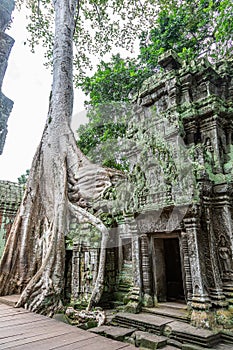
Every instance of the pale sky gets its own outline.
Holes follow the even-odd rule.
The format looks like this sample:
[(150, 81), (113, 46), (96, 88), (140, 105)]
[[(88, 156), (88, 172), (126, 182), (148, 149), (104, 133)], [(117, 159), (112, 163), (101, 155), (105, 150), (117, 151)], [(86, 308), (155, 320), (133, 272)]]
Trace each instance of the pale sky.
[[(12, 27), (7, 33), (16, 40), (9, 58), (8, 66), (3, 83), (2, 92), (9, 98), (14, 101), (13, 109), (8, 120), (8, 132), (3, 153), (0, 157), (0, 180), (7, 180), (17, 182), (18, 177), (30, 168), (33, 156), (40, 141), (46, 119), (48, 108), (48, 102), (52, 79), (49, 70), (43, 66), (44, 59), (42, 50), (37, 50), (35, 54), (31, 53), (29, 47), (24, 45), (27, 37), (25, 14), (15, 11), (13, 14), (13, 20)], [(73, 119), (74, 129), (77, 129), (78, 124), (85, 122), (84, 114), (79, 112), (84, 111), (83, 102), (85, 97), (83, 93), (79, 91), (75, 91), (74, 115)]]

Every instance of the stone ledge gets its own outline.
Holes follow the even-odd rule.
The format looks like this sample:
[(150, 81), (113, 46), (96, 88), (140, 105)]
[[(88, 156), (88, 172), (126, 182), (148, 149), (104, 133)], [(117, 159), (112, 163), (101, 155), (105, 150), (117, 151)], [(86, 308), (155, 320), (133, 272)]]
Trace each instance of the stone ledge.
[(122, 341), (127, 337), (131, 336), (135, 331), (137, 329), (133, 328), (129, 328), (110, 326), (99, 326), (101, 327), (97, 327), (89, 329), (89, 331), (96, 334), (103, 335), (110, 338), (115, 340)]
[(153, 349), (152, 350), (163, 347), (167, 344), (167, 338), (162, 336), (158, 336), (147, 332), (137, 331), (132, 335), (135, 337), (135, 345), (141, 348), (142, 347), (149, 349)]

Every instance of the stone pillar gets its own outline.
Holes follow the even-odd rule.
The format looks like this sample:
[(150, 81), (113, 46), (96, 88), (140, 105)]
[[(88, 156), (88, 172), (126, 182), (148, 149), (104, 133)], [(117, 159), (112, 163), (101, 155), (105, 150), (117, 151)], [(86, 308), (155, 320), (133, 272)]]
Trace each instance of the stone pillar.
[(231, 201), (232, 199), (232, 185), (224, 184), (214, 185), (214, 192), (215, 196), (213, 202), (213, 215), (212, 219), (213, 223), (213, 230), (215, 234), (216, 244), (217, 251), (219, 264), (221, 271), (221, 276), (223, 288), (223, 292), (228, 302), (231, 307), (233, 306), (233, 217)]
[(72, 272), (71, 291), (71, 299), (74, 303), (75, 302), (79, 299), (80, 295), (80, 278), (81, 280), (80, 271), (80, 260), (81, 258), (80, 245), (74, 245), (73, 249), (72, 264)]
[(192, 280), (190, 263), (189, 258), (188, 242), (187, 237), (187, 233), (185, 232), (181, 232), (181, 236), (180, 240), (181, 244), (183, 258), (184, 278), (184, 287), (187, 303), (189, 305), (191, 305), (192, 299), (192, 294), (193, 296), (192, 289)]
[(209, 118), (203, 119), (200, 124), (200, 128), (202, 131), (202, 143), (206, 145), (206, 140), (209, 139), (211, 145), (208, 146), (212, 148), (212, 149), (214, 160), (214, 165), (213, 172), (216, 173), (222, 173), (223, 171), (222, 166), (223, 160), (221, 156), (221, 153), (220, 146), (218, 138), (220, 133), (220, 118), (218, 114), (215, 114)]
[(142, 278), (143, 294), (144, 292), (143, 298), (143, 302), (144, 306), (148, 307), (152, 307), (153, 306), (153, 302), (151, 290), (151, 266), (150, 262), (148, 242), (148, 238), (146, 234), (141, 235), (141, 251), (142, 271)]
[[(232, 308), (233, 306), (233, 259), (232, 261), (233, 255), (233, 228), (231, 208), (229, 203), (230, 202), (226, 203), (223, 209), (223, 220), (224, 222), (223, 227), (227, 229), (224, 235), (226, 238), (224, 243), (223, 244), (223, 248), (221, 245), (220, 240), (218, 245), (219, 251), (220, 260), (221, 260), (223, 260), (219, 262), (222, 263), (226, 266), (223, 272), (223, 288), (224, 294)], [(221, 256), (220, 249), (223, 251), (224, 259), (223, 258), (221, 259)]]
[(180, 103), (182, 104), (186, 103), (186, 105), (190, 104), (192, 102), (191, 99), (191, 94), (190, 94), (192, 79), (192, 75), (189, 73), (187, 73), (180, 77), (181, 89), (181, 99)]
[(184, 219), (184, 223), (187, 235), (188, 249), (189, 254), (190, 266), (192, 281), (192, 288), (193, 292), (191, 304), (192, 310), (191, 321), (193, 325), (200, 327), (209, 328), (211, 327), (211, 323), (209, 310), (211, 306), (209, 296), (206, 289), (205, 280), (205, 274), (206, 276), (204, 257), (202, 259), (201, 248), (203, 252), (204, 246), (200, 247), (199, 236), (200, 238), (200, 224), (198, 216), (195, 216)]
[(141, 271), (140, 248), (140, 238), (139, 233), (137, 228), (137, 224), (134, 218), (129, 216), (126, 220), (126, 221), (128, 225), (128, 231), (130, 232), (132, 239), (132, 254), (133, 276), (133, 283), (134, 285), (129, 295), (129, 303), (125, 306), (125, 311), (134, 313), (138, 313), (139, 312), (141, 308), (142, 294), (142, 280)]
[(210, 255), (209, 263), (211, 271), (211, 276), (213, 281), (213, 285), (209, 288), (211, 301), (214, 306), (221, 307), (226, 307), (229, 305), (228, 304), (225, 297), (223, 293), (222, 284), (218, 263), (218, 253), (216, 249), (213, 227), (213, 225), (212, 218), (215, 212), (211, 213), (211, 208), (207, 207), (205, 211), (206, 213), (206, 221), (208, 237), (209, 246), (210, 252), (209, 257)]
[[(186, 121), (184, 118), (184, 122), (186, 137), (186, 141), (188, 145), (195, 145), (196, 139), (195, 141), (195, 137), (197, 133), (197, 124), (196, 120), (191, 120), (187, 119)], [(188, 112), (190, 112), (190, 115), (191, 116), (196, 112), (192, 110), (190, 111), (188, 109)], [(186, 115), (189, 116), (188, 113), (186, 112)]]

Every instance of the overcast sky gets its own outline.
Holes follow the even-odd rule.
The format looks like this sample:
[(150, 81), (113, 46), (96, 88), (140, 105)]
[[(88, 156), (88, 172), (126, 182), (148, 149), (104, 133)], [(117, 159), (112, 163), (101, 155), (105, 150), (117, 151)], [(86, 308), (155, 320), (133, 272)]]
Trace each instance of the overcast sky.
[[(40, 140), (45, 122), (48, 108), (48, 99), (50, 92), (52, 78), (49, 71), (43, 65), (44, 59), (42, 50), (37, 50), (36, 54), (31, 53), (29, 47), (24, 45), (27, 35), (25, 13), (15, 11), (13, 15), (13, 22), (12, 27), (7, 33), (16, 40), (10, 55), (7, 71), (4, 78), (2, 92), (8, 97), (14, 101), (14, 106), (8, 121), (8, 132), (3, 153), (0, 157), (0, 180), (4, 180), (17, 181), (18, 177), (30, 168), (33, 156)], [(75, 91), (75, 98), (73, 123), (76, 130), (78, 125), (86, 120), (80, 112), (84, 110), (83, 104), (84, 96), (80, 91)]]

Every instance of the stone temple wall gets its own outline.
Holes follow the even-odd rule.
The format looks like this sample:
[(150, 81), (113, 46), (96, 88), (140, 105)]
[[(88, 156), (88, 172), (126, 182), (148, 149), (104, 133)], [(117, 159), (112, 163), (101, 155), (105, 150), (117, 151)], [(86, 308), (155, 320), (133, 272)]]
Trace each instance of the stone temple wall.
[[(210, 309), (231, 307), (233, 291), (233, 243), (232, 238), (233, 216), (232, 188), (233, 172), (233, 126), (232, 122), (233, 60), (212, 65), (205, 58), (188, 64), (181, 61), (174, 52), (170, 51), (162, 56), (159, 62), (162, 69), (144, 82), (141, 90), (135, 98), (124, 144), (124, 148), (129, 167), (127, 178), (105, 193), (102, 200), (96, 204), (96, 213), (114, 220), (110, 235), (111, 247), (115, 248), (114, 276), (116, 285), (111, 289), (114, 282), (108, 283), (109, 270), (106, 274), (106, 292), (110, 291), (114, 303), (121, 292), (121, 299), (130, 301), (127, 305), (128, 311), (138, 311), (138, 305), (154, 306), (159, 302), (174, 299), (183, 299), (194, 312), (193, 324), (199, 325), (199, 318), (206, 317)], [(87, 228), (76, 231), (75, 224), (68, 237), (74, 243), (71, 279), (71, 298), (75, 302), (91, 293), (95, 275), (89, 271), (88, 255), (93, 255), (94, 266), (98, 266), (98, 253), (94, 256), (89, 247), (94, 247), (98, 235)], [(131, 243), (131, 254), (127, 254), (125, 247)], [(129, 276), (134, 281), (131, 287)], [(89, 279), (85, 277), (88, 270)], [(176, 280), (173, 278), (178, 270)]]
[(11, 111), (13, 106), (13, 102), (2, 93), (2, 85), (4, 77), (7, 67), (9, 55), (12, 47), (14, 43), (14, 41), (10, 36), (5, 33), (6, 28), (11, 20), (11, 14), (14, 8), (14, 0), (1, 0), (0, 7), (0, 154), (2, 154), (5, 141), (7, 133), (7, 122)]
[[(145, 81), (140, 92), (135, 99), (124, 145), (129, 163), (129, 172), (123, 180), (116, 181), (112, 187), (106, 190), (101, 200), (93, 204), (92, 211), (111, 227), (106, 266), (105, 292), (112, 298), (109, 303), (117, 301), (118, 296), (128, 311), (138, 312), (141, 306), (154, 307), (159, 302), (170, 300), (182, 300), (186, 302), (191, 311), (191, 320), (194, 325), (209, 328), (215, 314), (219, 326), (232, 327), (233, 291), (233, 123), (233, 59), (213, 65), (205, 59), (187, 64), (179, 60), (175, 53), (171, 51), (162, 56), (159, 63), (162, 68), (157, 74)], [(66, 292), (67, 298), (78, 304), (82, 300), (87, 301), (93, 289), (99, 261), (99, 233), (87, 224), (77, 224), (75, 219), (67, 236)], [(0, 203), (1, 213), (1, 240), (3, 244), (8, 232), (8, 227), (19, 203), (19, 186), (11, 183), (1, 183), (0, 193), (7, 193)], [(226, 324), (221, 324), (222, 316), (226, 317)]]
[(7, 181), (0, 181), (0, 238), (0, 257), (1, 257), (4, 247), (7, 238), (9, 233), (21, 201), (23, 192), (23, 187), (15, 183)]

